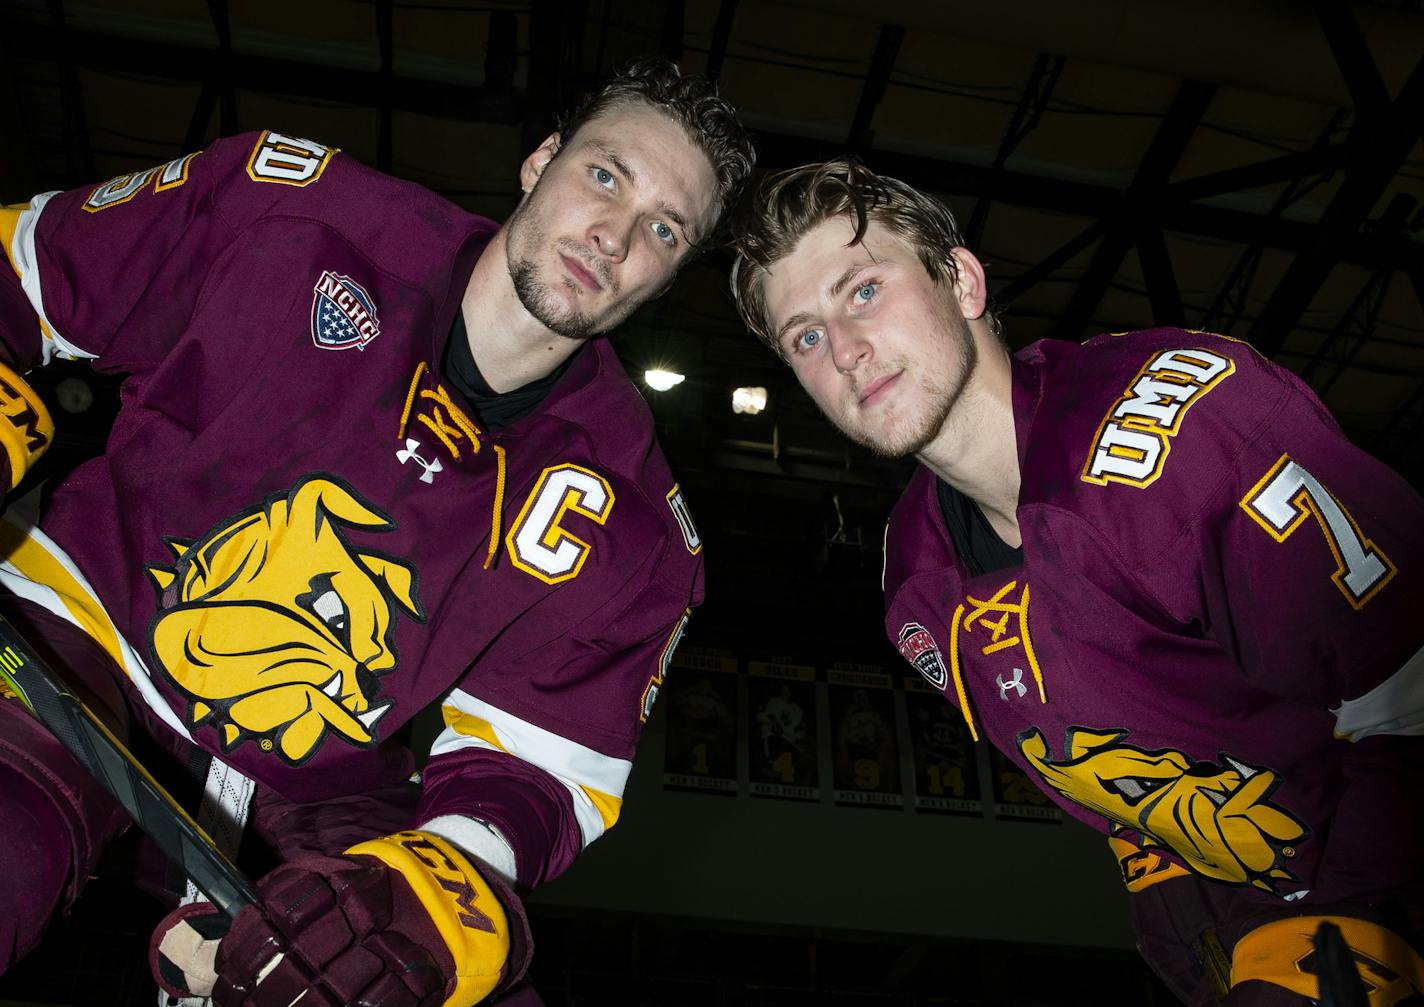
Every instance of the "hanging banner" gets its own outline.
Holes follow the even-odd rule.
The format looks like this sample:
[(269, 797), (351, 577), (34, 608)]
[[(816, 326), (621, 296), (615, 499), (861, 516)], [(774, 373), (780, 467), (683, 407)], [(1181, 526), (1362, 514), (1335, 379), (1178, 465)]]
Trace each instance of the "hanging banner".
[(754, 796), (813, 801), (820, 799), (817, 752), (815, 669), (809, 666), (750, 660), (748, 664), (748, 736), (749, 793)]
[(828, 697), (832, 735), (834, 799), (836, 803), (889, 808), (902, 808), (901, 778), (894, 706), (893, 679), (878, 666), (839, 665), (827, 671)]
[(662, 701), (668, 704), (668, 719), (664, 758), (664, 786), (671, 789), (689, 789), (735, 795), (737, 788), (737, 658), (684, 645), (678, 648), (672, 658)]
[(997, 818), (1014, 819), (1054, 823), (1062, 821), (1062, 813), (1049, 799), (1026, 772), (991, 746), (989, 750), (993, 785), (994, 813)]
[(904, 677), (903, 684), (915, 776), (913, 801), (915, 809), (924, 812), (981, 815), (984, 809), (980, 786), (975, 744), (959, 711), (940, 691), (934, 688), (920, 675)]

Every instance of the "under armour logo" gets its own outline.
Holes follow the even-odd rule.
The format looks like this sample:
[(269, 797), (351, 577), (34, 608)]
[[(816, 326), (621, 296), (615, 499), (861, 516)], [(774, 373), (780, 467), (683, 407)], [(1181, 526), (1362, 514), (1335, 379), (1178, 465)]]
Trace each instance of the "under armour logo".
[(1008, 701), (1010, 690), (1016, 690), (1018, 696), (1023, 697), (1027, 690), (1021, 681), (1023, 673), (1022, 668), (1014, 667), (1012, 680), (1006, 682), (1002, 675), (996, 676), (996, 681), (999, 687), (1001, 699)]
[(396, 457), (402, 465), (412, 460), (416, 461), (423, 469), (420, 481), (427, 483), (433, 483), (434, 474), (444, 469), (442, 463), (438, 458), (432, 461), (428, 461), (418, 454), (416, 449), (421, 446), (418, 440), (408, 438), (405, 442), (406, 448), (396, 451)]

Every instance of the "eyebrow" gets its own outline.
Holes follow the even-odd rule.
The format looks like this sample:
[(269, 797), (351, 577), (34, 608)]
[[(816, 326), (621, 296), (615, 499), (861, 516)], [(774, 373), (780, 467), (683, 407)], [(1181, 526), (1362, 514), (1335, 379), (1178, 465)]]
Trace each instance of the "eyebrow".
[(783, 341), (785, 336), (789, 330), (811, 319), (813, 316), (808, 312), (803, 311), (795, 314), (788, 319), (777, 331), (775, 339), (778, 345)]
[(829, 292), (832, 297), (838, 297), (854, 275), (867, 266), (874, 264), (874, 259), (867, 259), (851, 264), (829, 288)]
[[(831, 297), (838, 297), (852, 278), (859, 272), (868, 266), (875, 264), (875, 259), (865, 259), (852, 264), (834, 281), (828, 289)], [(792, 315), (776, 332), (776, 342), (780, 344), (788, 330), (811, 319), (811, 313), (803, 311)]]
[[(612, 164), (614, 168), (634, 185), (638, 183), (638, 174), (616, 152), (604, 144), (593, 140), (589, 145)], [(684, 239), (691, 243), (690, 229), (686, 216), (666, 201), (659, 201), (658, 206), (659, 211), (677, 224), (683, 232)]]

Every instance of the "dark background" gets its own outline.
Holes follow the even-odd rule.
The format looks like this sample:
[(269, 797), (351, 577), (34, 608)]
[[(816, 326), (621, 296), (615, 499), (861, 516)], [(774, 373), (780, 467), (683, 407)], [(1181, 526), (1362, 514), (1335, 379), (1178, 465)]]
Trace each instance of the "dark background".
[[(1424, 210), (1424, 60), (1424, 14), (1418, 1), (1085, 0), (1071, 5), (1034, 0), (964, 3), (711, 0), (472, 3), (383, 0), (0, 0), (0, 201), (100, 180), (165, 161), (222, 134), (267, 127), (311, 137), (498, 219), (515, 204), (517, 162), (551, 130), (554, 114), (615, 67), (641, 54), (662, 53), (718, 79), (755, 133), (763, 168), (781, 168), (845, 152), (949, 200), (988, 272), (1011, 347), (1168, 323), (1243, 338), (1309, 382), (1355, 441), (1424, 484)], [(909, 470), (852, 448), (822, 422), (783, 366), (743, 332), (726, 291), (727, 256), (715, 252), (688, 266), (672, 293), (638, 313), (617, 341), (630, 375), (661, 363), (689, 376), (669, 393), (646, 392), (664, 445), (706, 543), (709, 601), (694, 619), (688, 641), (737, 651), (792, 654), (805, 662), (890, 661), (880, 630), (879, 553), (884, 518)], [(542, 907), (536, 916), (544, 949), (535, 971), (551, 1003), (1150, 1003), (1153, 987), (1130, 953), (786, 928)], [(147, 932), (134, 894), (103, 880), (37, 958), (0, 983), (0, 995), (46, 1002), (118, 1002), (146, 981), (129, 967)], [(56, 365), (36, 378), (59, 403), (60, 439), (45, 463), (54, 472), (101, 449), (118, 395), (81, 365)], [(741, 384), (768, 387), (771, 407), (756, 418), (731, 414), (730, 391)]]

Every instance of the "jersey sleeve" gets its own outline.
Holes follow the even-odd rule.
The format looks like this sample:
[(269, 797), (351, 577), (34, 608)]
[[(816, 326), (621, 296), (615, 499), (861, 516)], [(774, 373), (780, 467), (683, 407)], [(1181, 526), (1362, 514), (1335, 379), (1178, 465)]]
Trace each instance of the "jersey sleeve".
[(207, 279), (240, 229), (319, 180), (336, 152), (311, 141), (268, 131), (221, 139), (205, 150), (89, 187), (38, 195), (28, 203), (0, 208), (0, 239), (9, 263), (0, 300), (0, 349), (11, 368), (22, 373), (58, 354), (93, 359), (100, 368), (133, 372), (160, 358), (181, 334), (202, 294)]
[[(478, 661), (441, 703), (444, 728), (435, 741), (423, 777), (423, 798), (418, 819), (529, 889), (562, 873), (581, 851), (617, 822), (637, 740), (694, 606), (701, 601), (701, 558), (682, 553), (682, 539), (676, 538), (650, 554), (635, 584), (609, 598), (578, 625), (529, 651), (504, 659)], [(486, 828), (506, 845), (512, 859), (502, 864), (498, 847), (491, 854)], [(522, 626), (518, 622), (503, 635), (519, 640)]]
[(1334, 712), (1339, 736), (1355, 740), (1374, 734), (1424, 734), (1424, 624), (1417, 612), (1424, 591), (1424, 500), (1394, 471), (1350, 442), (1314, 394), (1294, 375), (1262, 359), (1244, 345), (1216, 339), (1191, 363), (1225, 367), (1190, 405), (1191, 415), (1174, 415), (1173, 445), (1157, 484), (1134, 490), (1171, 500), (1175, 521), (1137, 575), (1170, 611), (1224, 648), (1249, 680), (1272, 693)]

